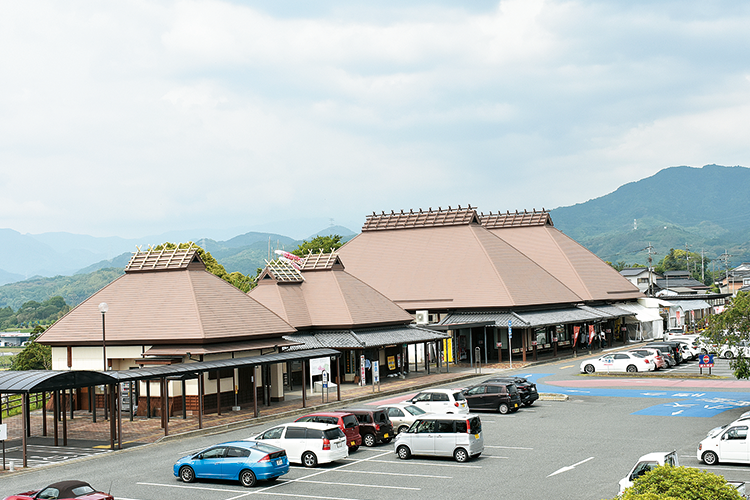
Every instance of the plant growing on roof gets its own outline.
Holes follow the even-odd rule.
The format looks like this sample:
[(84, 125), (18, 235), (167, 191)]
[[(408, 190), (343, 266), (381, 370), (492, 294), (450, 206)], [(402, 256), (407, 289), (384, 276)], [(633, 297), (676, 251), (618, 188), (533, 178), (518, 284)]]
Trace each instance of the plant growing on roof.
[(159, 250), (186, 249), (195, 248), (198, 254), (205, 265), (207, 271), (219, 277), (246, 293), (255, 286), (254, 278), (238, 272), (228, 273), (224, 267), (216, 261), (212, 255), (201, 247), (192, 242), (175, 244), (170, 242), (166, 242), (157, 246), (152, 250)]

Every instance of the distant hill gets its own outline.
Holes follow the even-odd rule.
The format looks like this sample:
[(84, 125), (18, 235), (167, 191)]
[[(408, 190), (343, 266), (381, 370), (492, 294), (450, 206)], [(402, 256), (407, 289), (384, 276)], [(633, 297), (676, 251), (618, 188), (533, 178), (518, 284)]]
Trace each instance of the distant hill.
[[(71, 276), (39, 277), (0, 286), (0, 308), (9, 306), (16, 310), (24, 303), (30, 300), (42, 302), (56, 295), (62, 296), (68, 305), (74, 306), (123, 273), (125, 268), (133, 252), (125, 252), (112, 259), (105, 259), (80, 269)], [(257, 269), (265, 267), (265, 261), (274, 257), (273, 251), (277, 249), (292, 250), (303, 242), (279, 234), (250, 232), (224, 241), (215, 241), (208, 238), (194, 241), (208, 251), (229, 272), (237, 271), (247, 275), (255, 275)], [(321, 231), (307, 239), (311, 239), (318, 235), (329, 235), (338, 234), (342, 236), (342, 242), (346, 242), (357, 234), (343, 227), (335, 226)], [(178, 240), (164, 240), (153, 243), (158, 244), (168, 241), (175, 243), (185, 242)], [(0, 271), (0, 279), (4, 275)]]
[(656, 262), (673, 248), (684, 249), (687, 243), (691, 252), (705, 251), (707, 257), (715, 259), (726, 250), (731, 255), (730, 261), (736, 264), (750, 259), (750, 168), (707, 165), (702, 168), (676, 167), (667, 168), (650, 177), (624, 185), (608, 195), (572, 206), (557, 208), (551, 211), (552, 219), (556, 227), (583, 245), (603, 259), (608, 261), (646, 264), (646, 253), (642, 251), (650, 243), (657, 250)]

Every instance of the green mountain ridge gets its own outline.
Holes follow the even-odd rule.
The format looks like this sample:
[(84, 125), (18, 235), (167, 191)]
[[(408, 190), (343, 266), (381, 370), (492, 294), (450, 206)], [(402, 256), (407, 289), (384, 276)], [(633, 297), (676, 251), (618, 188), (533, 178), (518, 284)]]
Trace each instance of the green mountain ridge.
[(727, 251), (731, 266), (750, 260), (750, 169), (738, 166), (730, 167), (707, 165), (701, 168), (680, 166), (667, 168), (650, 177), (623, 185), (612, 193), (580, 204), (551, 210), (554, 225), (606, 261), (646, 264), (647, 253), (643, 250), (650, 244), (657, 250), (656, 262), (673, 248), (685, 249), (686, 243), (691, 252), (703, 253), (714, 261)]

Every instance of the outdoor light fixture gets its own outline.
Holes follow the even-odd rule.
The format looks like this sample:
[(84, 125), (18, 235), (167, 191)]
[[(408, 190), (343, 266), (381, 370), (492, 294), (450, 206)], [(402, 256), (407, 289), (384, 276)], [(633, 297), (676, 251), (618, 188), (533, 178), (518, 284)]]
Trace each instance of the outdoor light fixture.
[(98, 307), (102, 315), (102, 337), (103, 353), (103, 357), (104, 371), (107, 371), (107, 365), (106, 346), (105, 323), (105, 315), (108, 310), (108, 304), (105, 302), (101, 302)]

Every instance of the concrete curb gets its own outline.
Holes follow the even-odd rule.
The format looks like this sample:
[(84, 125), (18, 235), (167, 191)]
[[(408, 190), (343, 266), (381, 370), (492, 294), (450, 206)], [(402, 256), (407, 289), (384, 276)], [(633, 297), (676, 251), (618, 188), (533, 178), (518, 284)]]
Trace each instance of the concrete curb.
[(569, 401), (569, 396), (565, 394), (547, 393), (539, 393), (539, 400), (548, 401)]

